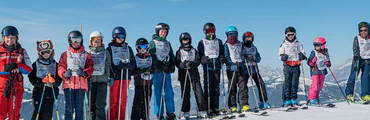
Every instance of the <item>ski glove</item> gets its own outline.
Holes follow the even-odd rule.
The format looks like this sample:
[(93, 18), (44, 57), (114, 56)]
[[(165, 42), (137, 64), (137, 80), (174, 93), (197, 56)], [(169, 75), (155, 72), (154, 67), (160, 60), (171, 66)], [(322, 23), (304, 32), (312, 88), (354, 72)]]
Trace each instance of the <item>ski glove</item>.
[(69, 69), (64, 73), (64, 77), (67, 79), (69, 79), (72, 75), (72, 71)]
[(227, 61), (225, 57), (223, 56), (222, 56), (218, 59), (220, 59), (221, 64), (228, 62)]
[(238, 69), (236, 65), (231, 65), (230, 68), (231, 71), (238, 71)]
[(121, 61), (120, 61), (117, 67), (120, 69), (128, 69), (129, 67), (129, 63), (124, 63)]
[(297, 55), (299, 55), (299, 60), (306, 60), (308, 58), (301, 52)]
[(79, 68), (76, 72), (77, 75), (80, 76), (84, 77), (85, 79), (86, 75), (82, 68)]
[(189, 61), (185, 61), (185, 67), (186, 69), (190, 69), (193, 68), (194, 64), (193, 66), (193, 62)]
[(355, 71), (357, 71), (358, 67), (358, 64), (359, 56), (353, 56), (353, 63), (354, 61), (353, 66)]
[(326, 60), (325, 65), (328, 65), (326, 66), (330, 68), (331, 66), (331, 64), (328, 60), (327, 62)]
[(169, 66), (167, 67), (163, 70), (165, 73), (173, 73), (175, 70), (174, 66)]
[(11, 88), (10, 89), (11, 85), (10, 81), (7, 81), (6, 84), (4, 91), (4, 97), (8, 99), (10, 98)]
[(12, 70), (18, 68), (18, 65), (15, 63), (8, 63), (10, 64), (6, 64), (4, 67), (4, 69), (5, 71), (10, 73)]
[(281, 57), (282, 62), (283, 61), (287, 61), (287, 60), (289, 56), (286, 54), (282, 54), (280, 55)]
[(112, 86), (114, 82), (114, 78), (109, 78), (109, 81), (108, 84), (110, 88)]
[(207, 56), (205, 56), (201, 58), (201, 63), (203, 64), (207, 64), (211, 61), (213, 61)]

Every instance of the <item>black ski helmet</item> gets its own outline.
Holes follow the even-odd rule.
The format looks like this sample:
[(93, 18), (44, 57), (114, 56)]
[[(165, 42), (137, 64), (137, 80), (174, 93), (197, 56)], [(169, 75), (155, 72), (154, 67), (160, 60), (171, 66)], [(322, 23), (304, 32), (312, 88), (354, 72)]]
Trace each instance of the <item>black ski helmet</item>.
[[(360, 34), (360, 29), (363, 27), (365, 27), (369, 29), (370, 27), (370, 26), (368, 22), (360, 22), (358, 25), (358, 29)], [(368, 31), (369, 33), (369, 30)]]
[(19, 34), (17, 29), (13, 26), (7, 26), (3, 28), (1, 34), (3, 35), (1, 36), (6, 36), (10, 35), (10, 34), (14, 36), (18, 36)]
[(191, 41), (192, 41), (191, 35), (187, 32), (184, 32), (180, 34), (179, 39), (179, 40), (181, 44), (181, 46), (184, 46), (182, 42), (183, 39), (189, 39), (189, 40), (188, 44), (191, 45)]
[(159, 30), (163, 29), (167, 29), (167, 33), (166, 36), (167, 36), (170, 29), (169, 25), (165, 23), (158, 23), (156, 26), (155, 31), (157, 36), (159, 36)]
[(212, 28), (212, 27), (216, 29), (214, 24), (211, 22), (206, 23), (203, 27), (203, 31), (206, 35), (206, 29), (211, 28)]
[(138, 45), (147, 44), (149, 44), (147, 39), (143, 38), (139, 38), (135, 41), (137, 42), (135, 44), (137, 53), (139, 50), (137, 48)]
[(118, 26), (114, 28), (112, 32), (112, 37), (115, 41), (115, 37), (116, 38), (118, 34), (124, 34), (124, 39), (126, 39), (126, 31), (123, 27), (119, 26)]
[(285, 29), (285, 34), (288, 32), (292, 32), (296, 33), (296, 29), (294, 27), (290, 26)]
[(82, 33), (80, 31), (74, 30), (75, 31), (71, 31), (68, 35), (68, 42), (70, 45), (71, 47), (72, 43), (71, 38), (73, 38), (80, 37), (82, 39), (81, 44), (82, 47), (83, 45), (83, 37)]

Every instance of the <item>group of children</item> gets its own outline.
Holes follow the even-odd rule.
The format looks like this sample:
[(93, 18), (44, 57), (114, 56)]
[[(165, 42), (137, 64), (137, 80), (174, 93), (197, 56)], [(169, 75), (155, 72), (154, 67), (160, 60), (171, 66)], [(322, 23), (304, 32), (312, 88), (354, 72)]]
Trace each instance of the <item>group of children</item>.
[[(126, 30), (120, 26), (113, 29), (112, 34), (112, 40), (106, 49), (103, 43), (104, 36), (98, 31), (93, 31), (89, 36), (90, 44), (89, 49), (85, 50), (83, 43), (83, 37), (80, 31), (71, 31), (68, 35), (69, 49), (62, 54), (58, 63), (54, 59), (53, 45), (50, 39), (37, 42), (38, 59), (32, 65), (26, 51), (20, 45), (18, 41), (18, 30), (12, 26), (5, 27), (2, 31), (2, 41), (0, 45), (0, 66), (0, 88), (4, 91), (0, 95), (0, 102), (3, 106), (0, 110), (0, 119), (11, 118), (20, 119), (19, 113), (24, 89), (22, 74), (27, 74), (31, 83), (34, 87), (32, 96), (35, 109), (34, 108), (32, 119), (44, 119), (51, 120), (54, 104), (57, 110), (57, 101), (59, 91), (58, 87), (62, 85), (65, 97), (65, 119), (83, 120), (86, 113), (84, 109), (85, 101), (85, 94), (88, 94), (88, 117), (94, 120), (99, 119), (121, 120), (128, 119), (126, 111), (127, 97), (131, 76), (134, 76), (135, 95), (130, 119), (149, 119), (149, 105), (153, 89), (154, 99), (154, 113), (158, 119), (164, 119), (164, 108), (168, 119), (175, 119), (174, 93), (171, 83), (171, 73), (175, 73), (175, 67), (178, 67), (178, 79), (181, 84), (181, 92), (182, 100), (181, 109), (183, 117), (188, 118), (190, 109), (190, 91), (194, 90), (196, 105), (200, 117), (206, 117), (220, 114), (219, 105), (219, 98), (220, 92), (220, 81), (224, 82), (224, 63), (226, 67), (226, 75), (228, 79), (227, 98), (227, 106), (233, 114), (238, 111), (247, 112), (251, 110), (248, 99), (248, 79), (253, 78), (250, 82), (258, 88), (259, 102), (255, 99), (261, 110), (271, 108), (267, 98), (266, 86), (259, 72), (258, 64), (262, 59), (254, 43), (254, 34), (248, 31), (242, 34), (242, 41), (238, 40), (239, 33), (236, 27), (232, 26), (227, 27), (225, 32), (227, 39), (225, 43), (216, 37), (216, 28), (214, 24), (209, 22), (204, 25), (203, 30), (205, 37), (199, 41), (197, 49), (192, 46), (192, 36), (186, 32), (180, 34), (179, 38), (180, 46), (175, 55), (170, 43), (166, 38), (170, 29), (169, 25), (165, 23), (158, 23), (150, 42), (144, 38), (140, 38), (134, 43), (137, 52), (135, 56), (132, 49), (126, 42)], [(283, 99), (285, 107), (297, 105), (297, 96), (301, 66), (303, 71), (303, 60), (307, 60), (312, 78), (312, 83), (308, 93), (308, 104), (319, 105), (319, 94), (322, 89), (327, 70), (331, 65), (325, 38), (321, 37), (315, 38), (313, 44), (314, 48), (307, 59), (302, 45), (296, 37), (296, 31), (294, 27), (286, 27), (285, 32), (285, 39), (279, 48), (279, 56), (284, 65), (284, 72)], [(369, 38), (368, 34), (369, 24), (363, 21), (359, 26), (359, 35), (355, 39), (353, 72), (359, 69), (366, 73), (370, 70), (366, 62), (370, 55), (370, 51), (367, 47)], [(369, 81), (366, 74), (362, 74), (363, 100), (370, 100), (369, 93)], [(203, 90), (200, 75), (198, 67), (201, 63), (203, 67)], [(346, 92), (349, 100), (353, 92), (353, 87), (347, 87)], [(109, 86), (109, 97), (108, 110), (105, 111), (107, 92), (107, 86)], [(354, 64), (358, 59), (361, 64)], [(240, 110), (236, 109), (239, 103)]]

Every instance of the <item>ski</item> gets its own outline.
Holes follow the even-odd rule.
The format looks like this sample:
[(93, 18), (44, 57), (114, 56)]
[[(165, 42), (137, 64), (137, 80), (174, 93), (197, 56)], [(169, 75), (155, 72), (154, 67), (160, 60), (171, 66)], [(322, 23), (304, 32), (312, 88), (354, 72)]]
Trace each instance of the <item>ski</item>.
[(293, 111), (293, 108), (291, 107), (279, 107), (277, 108), (271, 108), (270, 110), (276, 111), (280, 111), (291, 112)]
[(366, 101), (362, 104), (366, 105), (370, 104), (370, 101)]

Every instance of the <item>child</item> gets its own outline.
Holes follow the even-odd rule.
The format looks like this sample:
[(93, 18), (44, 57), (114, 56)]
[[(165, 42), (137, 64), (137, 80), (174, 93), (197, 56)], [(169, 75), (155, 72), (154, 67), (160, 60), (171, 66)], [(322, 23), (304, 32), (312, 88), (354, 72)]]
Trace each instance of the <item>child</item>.
[[(33, 96), (34, 108), (33, 114), (31, 119), (36, 120), (36, 117), (38, 113), (38, 110), (40, 109), (39, 115), (39, 119), (46, 120), (51, 120), (52, 118), (52, 114), (55, 100), (54, 97), (57, 98), (59, 94), (59, 90), (58, 88), (62, 81), (62, 80), (57, 73), (57, 68), (58, 64), (54, 59), (54, 54), (53, 45), (50, 39), (48, 40), (37, 41), (37, 49), (39, 58), (32, 64), (32, 68), (34, 68), (30, 74), (28, 74), (28, 78), (29, 78), (31, 84), (34, 86), (32, 96)], [(43, 82), (44, 79), (50, 79), (54, 79), (54, 81), (46, 81), (46, 83)], [(50, 74), (50, 77), (48, 78), (48, 74)], [(45, 87), (45, 91), (43, 91), (44, 86)], [(42, 98), (42, 104), (40, 102)], [(52, 85), (53, 87), (55, 89), (52, 89)], [(40, 105), (41, 104), (41, 108), (39, 108)]]
[(127, 96), (129, 84), (131, 77), (130, 73), (132, 72), (135, 67), (136, 63), (135, 62), (135, 58), (133, 52), (131, 48), (126, 41), (126, 30), (122, 27), (118, 26), (113, 29), (112, 36), (112, 40), (109, 44), (107, 50), (109, 53), (111, 57), (112, 62), (111, 66), (114, 72), (110, 74), (110, 84), (109, 82), (110, 90), (110, 97), (109, 102), (110, 102), (108, 119), (113, 120), (119, 119), (120, 120), (124, 120), (126, 115)]
[(220, 115), (219, 107), (220, 85), (220, 75), (222, 63), (223, 63), (227, 62), (224, 56), (224, 48), (221, 40), (217, 38), (215, 34), (216, 30), (215, 26), (213, 23), (209, 22), (210, 23), (206, 23), (203, 27), (203, 31), (206, 37), (199, 41), (198, 45), (198, 49), (199, 55), (201, 59), (201, 63), (203, 67), (204, 87), (204, 98), (208, 98), (204, 101), (206, 101), (206, 106), (208, 111), (207, 111), (209, 115)]
[[(181, 44), (180, 48), (179, 49), (176, 53), (176, 65), (178, 69), (178, 78), (181, 84), (181, 92), (182, 96), (184, 96), (182, 105), (181, 110), (183, 113), (183, 117), (187, 119), (190, 117), (189, 110), (190, 112), (190, 89), (193, 89), (195, 95), (197, 108), (200, 112), (200, 116), (204, 118), (208, 117), (207, 116), (205, 102), (203, 96), (203, 94), (200, 82), (200, 77), (198, 69), (198, 67), (200, 63), (200, 58), (197, 50), (191, 45), (192, 41), (190, 34), (186, 32), (180, 34), (179, 40)], [(185, 89), (185, 94), (184, 92)]]
[[(253, 44), (254, 40), (254, 35), (253, 33), (248, 31), (243, 34), (243, 50), (245, 55), (246, 55), (245, 59), (248, 66), (249, 67), (245, 68), (249, 70), (244, 70), (244, 72), (247, 76), (246, 79), (249, 79), (247, 78), (252, 77), (259, 92), (259, 102), (260, 100), (259, 107), (261, 109), (266, 109), (271, 108), (270, 104), (268, 102), (267, 104), (268, 98), (266, 90), (266, 86), (260, 75), (260, 72), (257, 63), (259, 63), (261, 61), (261, 57), (256, 46)], [(243, 106), (242, 111), (244, 112), (250, 110), (250, 109), (248, 105), (248, 101), (246, 102), (247, 106), (244, 108)]]
[(151, 75), (154, 65), (153, 61), (150, 55), (147, 51), (148, 47), (148, 40), (144, 38), (140, 38), (136, 41), (136, 45), (135, 43), (137, 53), (135, 57), (136, 62), (136, 66), (134, 70), (134, 78), (135, 92), (133, 104), (132, 108), (131, 119), (134, 120), (138, 120), (140, 119), (145, 120), (149, 120), (149, 101), (151, 97), (152, 92), (152, 86)]
[(89, 79), (89, 110), (90, 112), (89, 117), (93, 120), (102, 120), (106, 119), (105, 107), (106, 105), (107, 87), (108, 77), (110, 73), (111, 67), (111, 56), (106, 50), (103, 43), (103, 38), (104, 38), (101, 32), (97, 31), (93, 31), (90, 35), (90, 43), (89, 50), (86, 52), (90, 53), (94, 62), (94, 71)]
[(308, 97), (309, 103), (312, 105), (319, 105), (319, 94), (322, 89), (327, 71), (326, 68), (329, 67), (330, 69), (331, 64), (329, 56), (328, 50), (329, 49), (325, 48), (326, 44), (326, 40), (322, 37), (318, 37), (316, 38), (315, 38), (313, 43), (314, 47), (314, 49), (311, 53), (308, 59), (307, 63), (310, 67), (311, 68), (310, 71), (312, 79), (312, 83), (310, 89), (309, 87)]
[(28, 74), (32, 71), (31, 64), (32, 64), (27, 52), (21, 45), (19, 42), (18, 31), (14, 26), (7, 26), (2, 29), (1, 35), (2, 33), (2, 41), (0, 44), (0, 87), (1, 85), (0, 92), (0, 120), (4, 120), (8, 117), (9, 120), (18, 120), (21, 118), (20, 111), (22, 102), (22, 98), (24, 90), (23, 79), (22, 74)]
[(300, 70), (301, 61), (306, 59), (305, 53), (302, 45), (298, 40), (296, 37), (296, 31), (294, 27), (287, 27), (285, 30), (285, 39), (283, 43), (281, 45), (279, 49), (279, 55), (280, 59), (284, 62), (284, 71), (285, 79), (283, 87), (283, 97), (284, 105), (285, 107), (297, 105), (297, 101), (298, 95), (297, 96), (299, 82)]
[(237, 99), (236, 101), (237, 88), (239, 88), (239, 100), (240, 106), (242, 110), (247, 109), (249, 110), (248, 103), (248, 87), (247, 85), (248, 79), (245, 79), (244, 72), (245, 66), (243, 58), (243, 48), (242, 44), (238, 39), (238, 32), (236, 27), (234, 26), (230, 26), (226, 29), (225, 33), (227, 37), (227, 41), (224, 45), (224, 52), (226, 60), (227, 60), (226, 65), (227, 66), (226, 71), (229, 82), (228, 89), (228, 106), (230, 110), (230, 112), (235, 113), (238, 111), (237, 108)]
[(80, 32), (75, 30), (70, 32), (68, 36), (68, 40), (69, 46), (67, 51), (62, 53), (59, 61), (58, 68), (58, 74), (63, 80), (63, 85), (62, 87), (64, 91), (65, 97), (65, 119), (72, 120), (73, 118), (73, 113), (75, 113), (75, 119), (79, 120), (83, 119), (85, 115), (83, 114), (84, 109), (83, 105), (84, 97), (87, 90), (88, 92), (87, 79), (90, 77), (94, 70), (94, 63), (90, 54), (85, 51), (83, 44), (83, 37)]
[[(154, 93), (154, 114), (157, 115), (158, 120), (159, 119), (164, 119), (163, 115), (164, 111), (164, 103), (163, 105), (164, 101), (166, 105), (167, 118), (170, 119), (174, 119), (177, 117), (174, 113), (175, 109), (174, 100), (174, 95), (171, 82), (171, 77), (170, 73), (173, 73), (175, 69), (175, 57), (173, 53), (173, 50), (169, 41), (165, 40), (168, 34), (170, 28), (169, 28), (168, 24), (164, 23), (158, 23), (155, 30), (156, 34), (153, 35), (152, 39), (153, 39), (149, 44), (149, 52), (153, 60), (156, 64), (156, 68), (154, 71), (153, 77)], [(166, 93), (164, 94), (166, 95), (162, 96), (162, 92)]]

